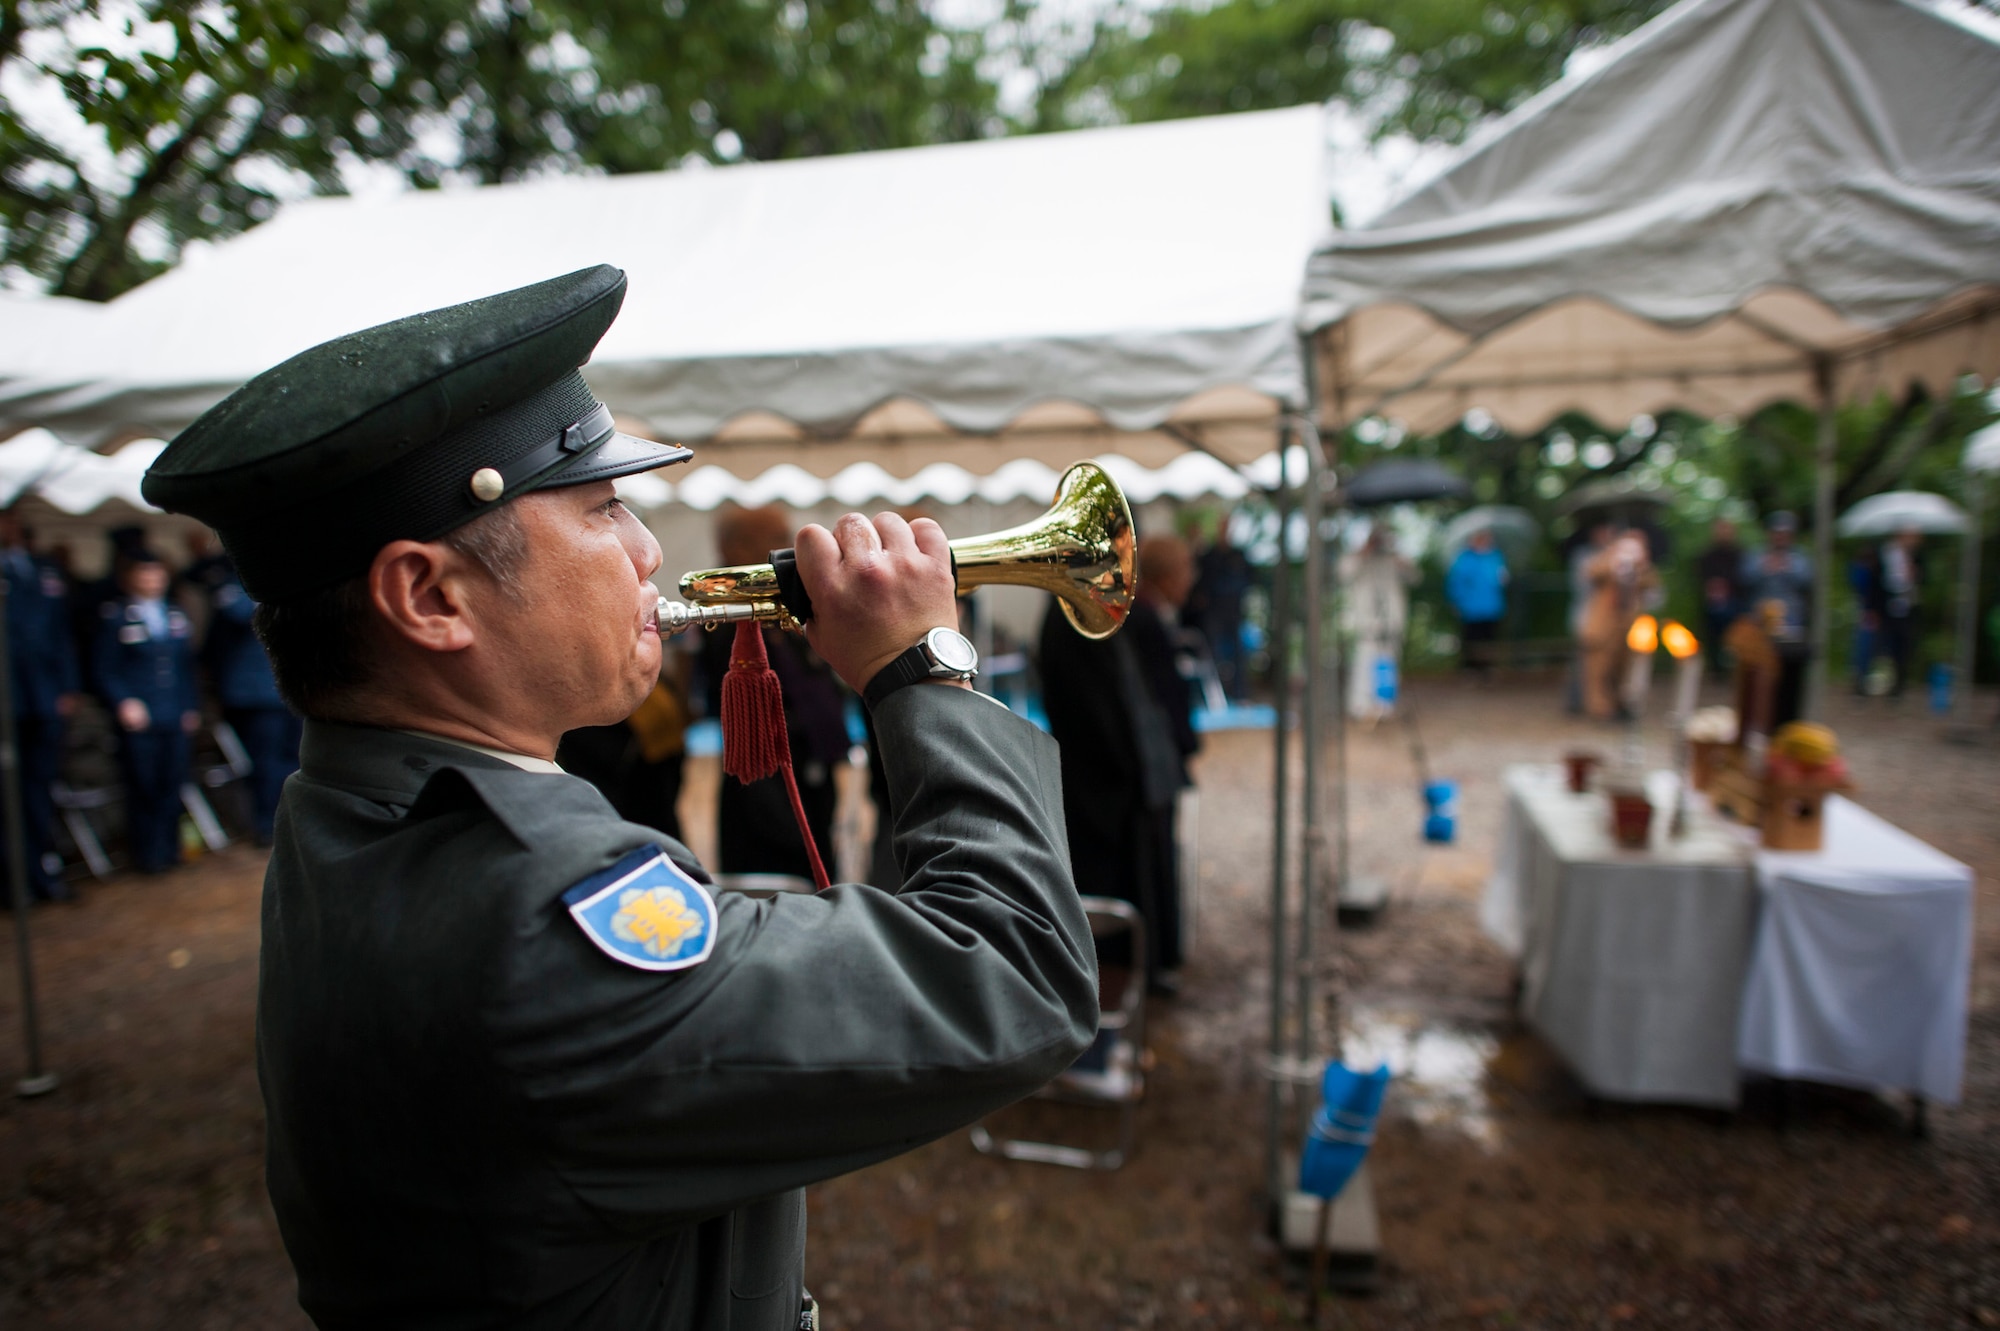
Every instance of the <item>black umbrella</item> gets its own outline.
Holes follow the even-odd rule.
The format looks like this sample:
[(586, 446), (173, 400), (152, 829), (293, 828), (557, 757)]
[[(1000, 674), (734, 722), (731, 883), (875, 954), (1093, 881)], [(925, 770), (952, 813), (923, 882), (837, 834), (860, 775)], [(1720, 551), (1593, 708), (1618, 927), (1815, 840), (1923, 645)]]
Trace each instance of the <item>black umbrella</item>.
[(1352, 508), (1369, 508), (1398, 503), (1470, 496), (1470, 486), (1463, 478), (1432, 462), (1416, 460), (1389, 460), (1360, 469), (1344, 489), (1342, 498), (1345, 505)]

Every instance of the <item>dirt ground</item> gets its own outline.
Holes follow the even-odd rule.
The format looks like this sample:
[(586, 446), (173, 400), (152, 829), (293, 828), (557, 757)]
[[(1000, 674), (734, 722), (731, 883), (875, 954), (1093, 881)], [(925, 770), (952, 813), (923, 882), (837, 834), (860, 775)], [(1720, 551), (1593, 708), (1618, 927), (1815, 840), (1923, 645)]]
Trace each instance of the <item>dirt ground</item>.
[[(1834, 714), (1868, 806), (1979, 872), (1974, 981), (1964, 1104), (1931, 1109), (1929, 1139), (1912, 1139), (1901, 1099), (1797, 1087), (1781, 1117), (1775, 1088), (1752, 1084), (1738, 1114), (1596, 1104), (1510, 1013), (1511, 966), (1477, 929), (1477, 905), (1503, 812), (1498, 772), (1508, 761), (1550, 761), (1575, 739), (1611, 739), (1561, 715), (1552, 681), (1522, 679), (1487, 690), (1423, 680), (1414, 689), (1435, 770), (1463, 788), (1458, 843), (1425, 848), (1403, 731), (1386, 725), (1353, 741), (1356, 869), (1389, 878), (1395, 897), (1377, 924), (1341, 936), (1349, 1053), (1385, 1055), (1398, 1071), (1371, 1164), (1382, 1233), (1379, 1291), (1326, 1306), (1321, 1324), (1345, 1327), (2000, 1327), (2000, 741), (1949, 746), (1917, 704), (1837, 703)], [(998, 1327), (1229, 1327), (1301, 1324), (1304, 1282), (1263, 1233), (1262, 1190), (1271, 760), (1269, 731), (1216, 734), (1200, 762), (1199, 867), (1191, 958), (1181, 996), (1152, 1005), (1155, 1066), (1135, 1158), (1118, 1174), (1086, 1174), (977, 1156), (964, 1134), (813, 1190), (809, 1280), (837, 1331)], [(63, 1076), (59, 1092), (32, 1102), (0, 1097), (0, 1327), (285, 1328), (305, 1326), (261, 1181), (261, 1115), (251, 1054), (261, 856), (230, 850), (161, 882), (125, 878), (86, 888), (82, 905), (41, 909), (34, 919), (48, 1062)], [(0, 929), (0, 1075), (18, 1074), (19, 1021), (11, 924)]]

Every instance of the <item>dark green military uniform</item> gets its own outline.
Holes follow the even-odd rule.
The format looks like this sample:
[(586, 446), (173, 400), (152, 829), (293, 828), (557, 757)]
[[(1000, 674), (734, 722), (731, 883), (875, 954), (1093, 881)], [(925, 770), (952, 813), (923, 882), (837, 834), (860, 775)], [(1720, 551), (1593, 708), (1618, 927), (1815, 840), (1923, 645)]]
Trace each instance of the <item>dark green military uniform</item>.
[(804, 1185), (897, 1154), (1027, 1093), (1063, 1069), (1091, 1037), (1096, 1009), (1089, 936), (1067, 870), (1055, 744), (986, 698), (958, 689), (916, 686), (890, 696), (875, 715), (895, 802), (901, 893), (844, 884), (821, 896), (719, 897), (717, 946), (701, 964), (665, 975), (625, 966), (594, 947), (560, 904), (562, 891), (642, 844), (659, 842), (682, 867), (703, 878), (686, 849), (615, 815), (597, 791), (578, 778), (529, 772), (453, 744), (393, 732), (309, 723), (300, 772), (288, 788), (266, 886), (259, 1019), (260, 1072), (269, 1109), (270, 1189), (307, 1310), (321, 1327), (461, 1326), (787, 1328), (798, 1323), (804, 1252)]
[[(905, 886), (894, 894), (859, 885), (766, 901), (700, 888), (708, 879), (682, 845), (619, 817), (591, 784), (440, 738), (309, 720), (299, 770), (286, 787), (266, 882), (257, 1051), (268, 1116), (268, 1187), (307, 1311), (322, 1328), (702, 1328), (789, 1331), (801, 1323), (806, 1185), (910, 1149), (1031, 1091), (1067, 1066), (1092, 1038), (1098, 1007), (1090, 934), (1070, 878), (1055, 744), (991, 700), (955, 687), (913, 686), (888, 696), (875, 711)], [(617, 434), (575, 370), (617, 310), (623, 275), (603, 268), (327, 343), (258, 378), (175, 441), (148, 477), (148, 498), (212, 522), (260, 598), (281, 605), (358, 574), (388, 539), (430, 540), (519, 493), (629, 473), (688, 455)], [(584, 904), (621, 891), (626, 864), (648, 861), (692, 912), (703, 947), (649, 969), (641, 952), (586, 930)], [(343, 527), (343, 505), (367, 509)]]

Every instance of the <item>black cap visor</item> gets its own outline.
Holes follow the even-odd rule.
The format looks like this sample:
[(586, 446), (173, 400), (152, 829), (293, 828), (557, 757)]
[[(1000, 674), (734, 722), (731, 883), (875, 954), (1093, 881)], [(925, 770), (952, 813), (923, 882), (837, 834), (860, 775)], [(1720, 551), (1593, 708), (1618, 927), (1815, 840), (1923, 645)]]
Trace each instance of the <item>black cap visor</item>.
[(694, 451), (684, 446), (660, 444), (620, 432), (614, 429), (599, 443), (554, 470), (532, 488), (547, 489), (570, 486), (635, 474), (686, 461), (692, 458)]

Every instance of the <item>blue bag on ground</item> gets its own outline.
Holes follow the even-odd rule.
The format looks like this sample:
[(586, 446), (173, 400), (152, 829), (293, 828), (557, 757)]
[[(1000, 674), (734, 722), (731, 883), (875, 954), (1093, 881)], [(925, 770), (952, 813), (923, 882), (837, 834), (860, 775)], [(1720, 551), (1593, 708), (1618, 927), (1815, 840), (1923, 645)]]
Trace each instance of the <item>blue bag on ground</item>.
[(1374, 1139), (1374, 1127), (1391, 1073), (1385, 1064), (1370, 1072), (1358, 1072), (1337, 1061), (1329, 1063), (1322, 1077), (1322, 1104), (1313, 1116), (1302, 1151), (1299, 1184), (1302, 1192), (1327, 1199), (1337, 1195), (1359, 1167)]

